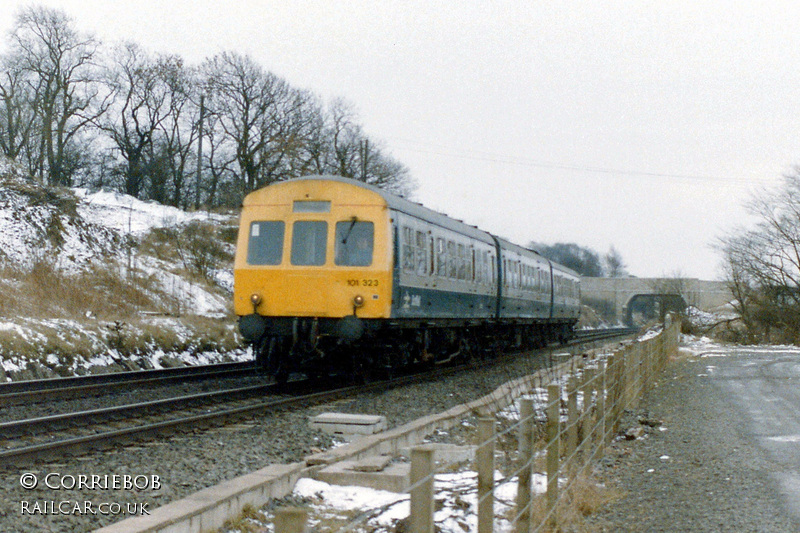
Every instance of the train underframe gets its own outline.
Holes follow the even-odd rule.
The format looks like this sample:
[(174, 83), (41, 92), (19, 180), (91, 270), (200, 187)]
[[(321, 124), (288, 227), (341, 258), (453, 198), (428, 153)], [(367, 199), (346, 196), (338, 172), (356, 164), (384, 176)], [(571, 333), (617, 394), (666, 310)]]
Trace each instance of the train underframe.
[(262, 370), (283, 382), (291, 372), (301, 372), (311, 377), (318, 378), (334, 375), (344, 375), (367, 380), (377, 376), (389, 377), (405, 369), (489, 358), (505, 350), (539, 348), (555, 342), (565, 343), (572, 337), (574, 321), (517, 320), (513, 321), (415, 320), (348, 320), (356, 318), (335, 319), (296, 317), (286, 317), (272, 322), (253, 343), (255, 358)]

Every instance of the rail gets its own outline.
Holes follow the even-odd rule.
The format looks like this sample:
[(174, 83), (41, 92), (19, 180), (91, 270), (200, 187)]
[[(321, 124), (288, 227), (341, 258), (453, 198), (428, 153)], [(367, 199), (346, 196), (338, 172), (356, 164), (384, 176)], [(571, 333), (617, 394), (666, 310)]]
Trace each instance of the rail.
[(81, 395), (105, 394), (117, 389), (123, 389), (146, 384), (162, 384), (200, 379), (216, 378), (225, 376), (234, 377), (254, 373), (256, 368), (253, 362), (235, 362), (149, 370), (118, 372), (85, 376), (76, 376), (0, 383), (0, 406), (4, 406), (36, 401), (40, 402), (73, 397)]

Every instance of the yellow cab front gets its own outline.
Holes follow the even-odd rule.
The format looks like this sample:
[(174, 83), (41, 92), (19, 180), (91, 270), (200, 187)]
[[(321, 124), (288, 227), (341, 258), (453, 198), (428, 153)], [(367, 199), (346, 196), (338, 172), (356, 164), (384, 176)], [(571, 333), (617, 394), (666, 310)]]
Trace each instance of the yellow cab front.
[(234, 308), (237, 316), (341, 318), (354, 315), (362, 319), (390, 317), (392, 274), (391, 220), (386, 202), (380, 194), (341, 179), (302, 178), (274, 184), (253, 192), (244, 198), (234, 269)]

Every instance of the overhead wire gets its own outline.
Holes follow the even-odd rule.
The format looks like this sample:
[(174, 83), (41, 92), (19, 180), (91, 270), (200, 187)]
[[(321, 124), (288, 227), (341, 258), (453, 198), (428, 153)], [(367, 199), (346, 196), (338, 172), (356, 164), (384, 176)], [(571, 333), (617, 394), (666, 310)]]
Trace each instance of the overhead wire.
[(655, 178), (678, 179), (702, 182), (722, 182), (739, 185), (768, 185), (777, 183), (778, 177), (754, 177), (750, 178), (730, 176), (719, 176), (650, 171), (651, 170), (622, 169), (598, 166), (580, 165), (543, 161), (524, 157), (512, 156), (474, 150), (465, 150), (439, 145), (399, 138), (392, 138), (387, 140), (407, 144), (424, 146), (422, 148), (399, 147), (398, 150), (455, 158), (531, 167), (582, 172), (598, 173), (622, 176), (641, 176)]

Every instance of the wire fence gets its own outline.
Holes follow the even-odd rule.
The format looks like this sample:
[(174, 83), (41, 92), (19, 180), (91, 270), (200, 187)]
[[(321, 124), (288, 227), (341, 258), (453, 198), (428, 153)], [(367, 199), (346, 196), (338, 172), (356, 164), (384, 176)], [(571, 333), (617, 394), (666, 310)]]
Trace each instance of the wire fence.
[[(499, 412), (479, 414), (477, 426), (477, 445), (474, 464), (477, 472), (477, 533), (494, 533), (497, 519), (497, 489), (500, 482), (495, 479), (495, 454), (498, 444), (515, 435), (517, 447), (513, 472), (503, 480), (516, 479), (517, 487), (513, 508), (501, 513), (515, 533), (532, 533), (558, 531), (563, 521), (573, 508), (593, 463), (604, 456), (606, 447), (618, 433), (621, 420), (626, 410), (635, 409), (644, 393), (651, 387), (670, 356), (677, 352), (681, 322), (668, 318), (661, 332), (620, 347), (612, 352), (577, 355), (558, 367), (542, 373), (529, 392), (518, 399), (515, 422), (497, 431)], [(406, 531), (413, 533), (434, 533), (435, 475), (453, 468), (454, 464), (437, 464), (434, 460), (434, 446), (424, 444), (411, 448), (410, 487), (410, 513)], [(307, 531), (307, 513), (298, 509), (278, 509), (274, 521), (275, 533), (303, 533)], [(543, 458), (546, 472), (546, 489), (543, 494), (533, 491), (532, 476)], [(340, 533), (357, 531), (367, 517), (362, 516), (339, 529)]]

